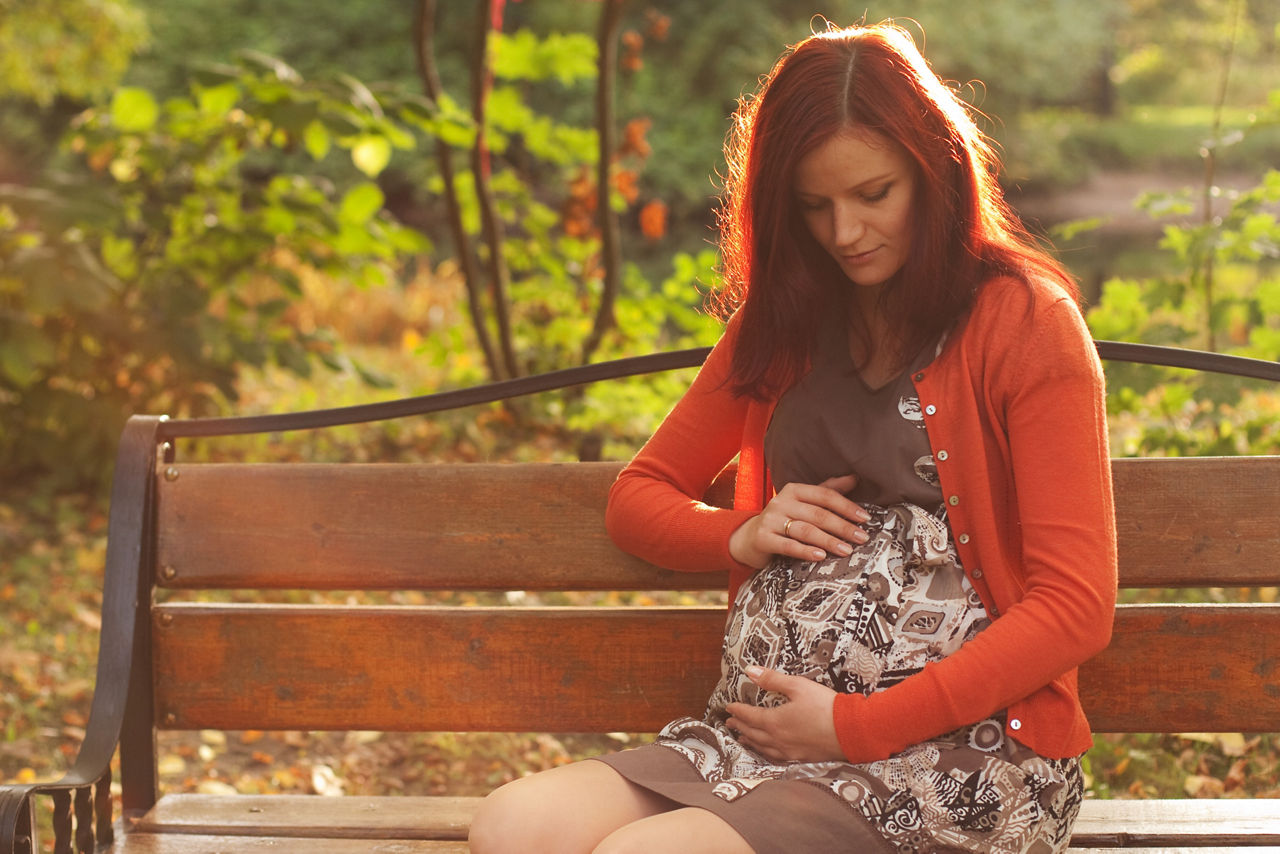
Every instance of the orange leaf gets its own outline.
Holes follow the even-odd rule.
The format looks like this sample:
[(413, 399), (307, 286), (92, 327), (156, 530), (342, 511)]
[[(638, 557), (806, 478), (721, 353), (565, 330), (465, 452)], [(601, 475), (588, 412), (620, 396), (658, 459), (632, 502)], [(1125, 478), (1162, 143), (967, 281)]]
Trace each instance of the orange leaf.
[(649, 241), (657, 241), (666, 234), (667, 210), (666, 205), (660, 201), (655, 200), (647, 203), (641, 210), (639, 214), (639, 222), (642, 233)]
[(1224, 783), (1225, 791), (1232, 791), (1238, 789), (1243, 788), (1246, 782), (1248, 765), (1249, 763), (1247, 759), (1238, 759), (1231, 767), (1224, 779)]
[(658, 41), (662, 41), (666, 39), (670, 29), (671, 21), (670, 17), (659, 12), (655, 9), (651, 8), (646, 11), (646, 19), (648, 23), (648, 27), (647, 31), (650, 37)]
[(618, 155), (633, 154), (643, 159), (648, 157), (651, 153), (651, 147), (646, 139), (646, 135), (652, 124), (651, 120), (644, 118), (637, 118), (629, 121), (623, 131), (623, 142), (619, 149)]
[(614, 178), (614, 183), (615, 187), (627, 202), (629, 204), (634, 203), (637, 199), (639, 190), (638, 185), (638, 175), (633, 171), (624, 169), (615, 173)]

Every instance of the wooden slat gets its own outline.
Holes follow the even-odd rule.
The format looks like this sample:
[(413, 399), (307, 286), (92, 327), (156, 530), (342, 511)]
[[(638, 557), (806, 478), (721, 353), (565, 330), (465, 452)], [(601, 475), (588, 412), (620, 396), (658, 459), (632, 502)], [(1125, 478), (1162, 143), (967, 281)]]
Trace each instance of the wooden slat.
[(1172, 799), (1168, 800), (1089, 800), (1084, 803), (1073, 832), (1072, 845), (1082, 847), (1116, 848), (1182, 846), (1280, 845), (1280, 799), (1208, 799), (1204, 800)]
[(1116, 459), (1113, 464), (1122, 587), (1274, 586), (1280, 583), (1280, 456), (1260, 457), (1153, 459)]
[(252, 837), (206, 834), (171, 834), (129, 833), (106, 850), (106, 854), (221, 854), (267, 852), (271, 854), (469, 854), (469, 847), (465, 841), (319, 839), (281, 837)]
[[(491, 609), (167, 604), (158, 607), (154, 632), (157, 710), (163, 724), (172, 728), (526, 731), (654, 731), (678, 714), (699, 714), (718, 677), (724, 614), (716, 608), (629, 608)], [(1097, 731), (1275, 731), (1280, 725), (1280, 605), (1144, 605), (1121, 607), (1111, 648), (1081, 669), (1081, 695)]]
[[(161, 583), (172, 587), (274, 589), (724, 589), (724, 574), (671, 573), (616, 550), (603, 528), (604, 499), (621, 463), (525, 464), (513, 465), (356, 465), (350, 464), (178, 465), (175, 478), (159, 474), (158, 555)], [(1280, 457), (1115, 460), (1122, 586), (1263, 586), (1280, 584)]]
[(491, 609), (382, 607), (344, 609), (340, 607), (172, 604), (159, 608), (154, 633), (157, 714), (164, 725), (175, 728), (275, 729), (357, 729), (427, 731), (655, 731), (678, 714), (700, 714), (718, 677), (718, 651), (722, 640), (724, 612), (698, 608), (612, 608)]
[[(326, 798), (305, 795), (219, 796), (183, 794), (165, 796), (137, 825), (134, 832), (180, 834), (205, 833), (235, 839), (250, 836), (335, 839), (463, 840), (481, 798), (396, 796)], [(1181, 846), (1206, 854), (1206, 847), (1280, 845), (1280, 800), (1221, 799), (1215, 800), (1089, 800), (1084, 803), (1073, 832), (1072, 849), (1127, 850), (1156, 849), (1167, 852)]]
[(481, 798), (444, 796), (324, 797), (313, 795), (260, 795), (224, 796), (193, 794), (172, 794), (162, 797), (135, 826), (136, 831), (151, 833), (204, 833), (257, 836), (419, 840), (464, 840)]
[(1112, 641), (1106, 651), (1080, 668), (1080, 696), (1095, 730), (1119, 732), (1176, 732), (1191, 731), (1268, 732), (1280, 730), (1280, 605), (1143, 605), (1118, 608)]
[(655, 567), (615, 548), (603, 527), (607, 492), (621, 466), (617, 463), (574, 463), (570, 464), (360, 465), (354, 464), (180, 465), (158, 475), (158, 582), (172, 587), (274, 589), (527, 589), (532, 590), (725, 589), (724, 573), (676, 573)]

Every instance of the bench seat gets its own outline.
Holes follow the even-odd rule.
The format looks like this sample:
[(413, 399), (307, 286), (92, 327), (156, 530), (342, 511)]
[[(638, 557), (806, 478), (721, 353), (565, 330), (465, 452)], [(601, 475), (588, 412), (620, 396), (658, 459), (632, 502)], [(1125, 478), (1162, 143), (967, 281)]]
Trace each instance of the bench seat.
[[(463, 854), (468, 824), (481, 799), (469, 797), (324, 797), (312, 795), (223, 796), (192, 794), (164, 795), (110, 851), (114, 854), (211, 854), (218, 851), (329, 852), (431, 852), (435, 854)], [(1193, 850), (1199, 853), (1236, 848), (1257, 852), (1270, 845), (1280, 851), (1280, 814), (1269, 800), (1220, 799), (1212, 800), (1086, 800), (1074, 830), (1072, 850)]]

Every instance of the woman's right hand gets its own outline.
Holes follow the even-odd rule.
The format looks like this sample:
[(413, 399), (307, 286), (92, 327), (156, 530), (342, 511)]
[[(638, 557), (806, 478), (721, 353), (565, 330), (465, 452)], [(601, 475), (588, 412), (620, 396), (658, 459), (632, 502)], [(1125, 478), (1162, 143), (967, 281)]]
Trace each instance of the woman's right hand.
[(865, 543), (869, 535), (858, 525), (870, 519), (866, 510), (845, 496), (857, 484), (857, 475), (852, 474), (829, 479), (818, 485), (790, 483), (777, 493), (761, 512), (743, 524), (730, 536), (729, 551), (735, 560), (757, 569), (763, 568), (776, 554), (810, 561), (824, 559), (830, 551), (845, 557), (853, 552), (851, 543)]

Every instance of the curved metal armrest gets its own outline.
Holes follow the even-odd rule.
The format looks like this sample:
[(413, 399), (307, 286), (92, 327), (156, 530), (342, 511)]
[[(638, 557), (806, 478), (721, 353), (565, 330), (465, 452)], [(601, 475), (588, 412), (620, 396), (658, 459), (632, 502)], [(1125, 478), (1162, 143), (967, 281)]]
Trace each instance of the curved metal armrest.
[(33, 806), (34, 795), (50, 795), (54, 802), (53, 826), (55, 834), (55, 851), (71, 851), (74, 836), (74, 851), (95, 851), (95, 839), (108, 846), (113, 840), (110, 768), (98, 780), (87, 782), (77, 781), (73, 771), (56, 783), (8, 785), (0, 786), (0, 854), (35, 854), (37, 847)]
[(0, 854), (24, 854), (35, 850), (32, 796), (49, 794), (54, 800), (54, 826), (57, 850), (70, 850), (73, 819), (77, 850), (94, 850), (94, 833), (105, 843), (112, 837), (111, 764), (127, 718), (136, 720), (132, 730), (144, 730), (149, 741), (151, 728), (148, 645), (150, 588), (143, 571), (149, 564), (152, 517), (152, 490), (160, 416), (135, 416), (125, 426), (118, 450), (111, 496), (100, 640), (95, 688), (86, 735), (73, 766), (63, 778), (51, 783), (0, 786)]

